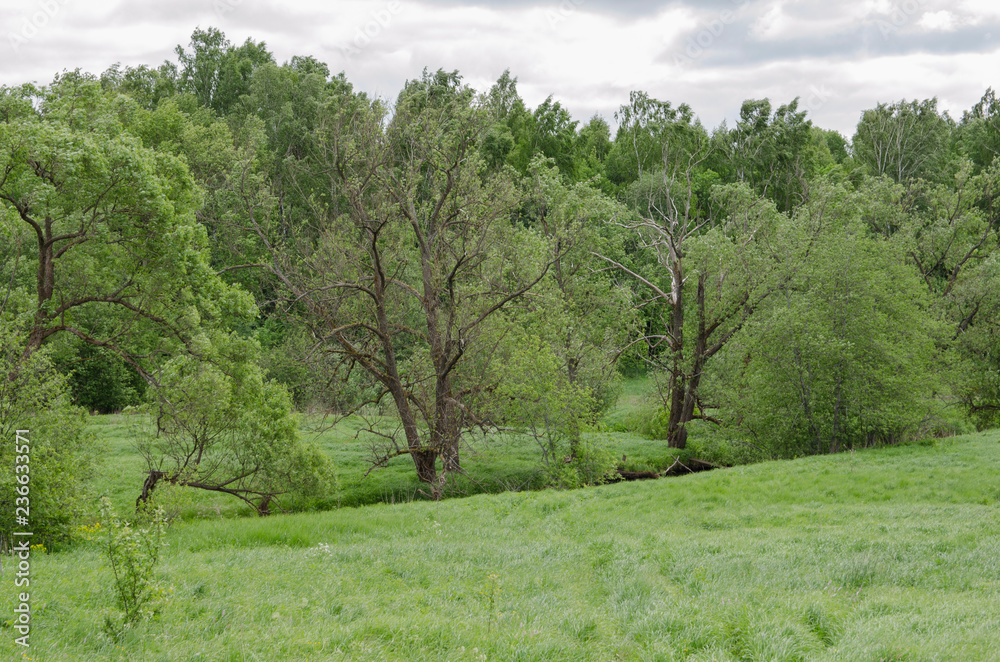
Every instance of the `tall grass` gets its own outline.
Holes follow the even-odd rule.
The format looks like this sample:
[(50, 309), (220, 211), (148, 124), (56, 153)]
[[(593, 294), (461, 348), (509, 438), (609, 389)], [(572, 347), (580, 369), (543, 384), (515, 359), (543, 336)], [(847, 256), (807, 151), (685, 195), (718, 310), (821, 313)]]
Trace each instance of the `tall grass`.
[[(365, 432), (366, 424), (358, 418), (350, 417), (333, 425), (321, 418), (301, 416), (300, 427), (302, 436), (315, 442), (336, 464), (340, 488), (338, 493), (310, 506), (313, 510), (360, 506), (378, 503), (399, 503), (431, 499), (430, 488), (417, 480), (413, 464), (408, 455), (395, 458), (385, 466), (373, 470), (371, 444), (376, 440)], [(463, 475), (449, 475), (445, 497), (465, 497), (477, 494), (542, 489), (546, 483), (541, 448), (531, 436), (511, 433), (485, 435), (475, 432), (466, 435), (462, 452)], [(111, 415), (92, 417), (91, 429), (111, 449), (94, 488), (99, 496), (108, 496), (119, 511), (133, 507), (145, 480), (146, 464), (136, 452), (136, 430), (129, 428), (128, 417)], [(659, 470), (670, 466), (679, 452), (667, 448), (663, 442), (622, 426), (615, 431), (602, 422), (599, 428), (585, 434), (598, 446), (625, 458), (624, 467), (635, 470)], [(181, 490), (175, 497), (178, 513), (183, 518), (217, 519), (252, 515), (251, 510), (236, 499), (222, 494)], [(630, 411), (646, 402), (646, 395), (630, 397), (630, 392), (642, 393), (652, 387), (647, 380), (630, 384), (623, 401), (613, 412)]]
[[(96, 548), (82, 547), (33, 559), (33, 660), (846, 660), (1000, 660), (1000, 482), (1000, 441), (996, 432), (909, 446), (746, 466), (672, 479), (611, 485), (570, 492), (522, 492), (251, 519), (188, 519), (172, 526), (159, 577), (174, 587), (173, 597), (157, 617), (115, 643), (99, 634), (99, 613), (111, 602), (108, 571)], [(21, 659), (10, 628), (0, 642), (0, 655)], [(0, 600), (2, 613), (13, 613), (12, 588)]]

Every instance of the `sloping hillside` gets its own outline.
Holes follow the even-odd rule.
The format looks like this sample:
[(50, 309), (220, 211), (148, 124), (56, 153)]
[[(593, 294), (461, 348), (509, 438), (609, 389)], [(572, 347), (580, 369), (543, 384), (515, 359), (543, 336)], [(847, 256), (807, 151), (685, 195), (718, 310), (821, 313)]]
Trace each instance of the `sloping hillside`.
[[(993, 432), (913, 446), (769, 463), (641, 483), (624, 483), (578, 491), (517, 493), (269, 518), (184, 522), (173, 526), (160, 574), (174, 589), (161, 613), (114, 644), (101, 634), (102, 610), (110, 604), (110, 573), (96, 547), (33, 558), (33, 660), (768, 660), (1000, 660), (1000, 435)], [(8, 627), (0, 653), (21, 655)], [(11, 589), (0, 608), (12, 614)]]

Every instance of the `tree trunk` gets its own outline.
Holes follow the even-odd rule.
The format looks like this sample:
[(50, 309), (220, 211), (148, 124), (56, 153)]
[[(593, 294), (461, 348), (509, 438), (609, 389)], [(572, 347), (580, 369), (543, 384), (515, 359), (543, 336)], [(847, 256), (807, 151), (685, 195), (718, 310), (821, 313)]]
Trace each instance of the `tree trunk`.
[(686, 376), (682, 374), (683, 366), (676, 360), (673, 367), (675, 372), (670, 381), (670, 406), (668, 420), (668, 429), (667, 440), (669, 448), (685, 449), (687, 433), (684, 425), (683, 414), (687, 390), (687, 383)]
[(685, 425), (682, 423), (674, 426), (668, 433), (668, 447), (682, 450), (686, 448), (687, 431)]
[[(706, 362), (710, 355), (708, 344), (709, 331), (706, 324), (705, 283), (705, 276), (703, 272), (698, 279), (696, 298), (698, 328), (693, 353), (693, 362), (690, 374), (684, 373), (683, 357), (679, 352), (675, 353), (674, 374), (671, 380), (671, 407), (668, 428), (668, 447), (680, 449), (685, 449), (687, 435), (686, 424), (694, 419), (700, 380)], [(674, 323), (683, 325), (683, 310), (680, 315), (675, 312)]]
[(142, 504), (147, 503), (153, 491), (160, 480), (166, 480), (172, 482), (166, 471), (150, 470), (144, 482), (140, 496), (136, 499), (136, 509), (139, 510)]
[(271, 513), (270, 508), (271, 496), (265, 496), (256, 507), (257, 512), (259, 516), (267, 516)]
[(682, 417), (688, 387), (686, 375), (684, 371), (684, 312), (683, 289), (684, 277), (680, 254), (671, 244), (671, 288), (672, 306), (671, 327), (668, 332), (671, 337), (672, 362), (670, 384), (670, 404), (668, 422), (668, 447), (682, 449), (686, 447), (687, 434)]
[[(829, 450), (830, 453), (837, 453), (841, 451), (840, 436), (840, 424), (842, 405), (842, 397), (843, 371), (838, 374), (837, 382), (835, 388), (835, 398), (832, 429), (831, 434)], [(838, 369), (842, 369), (842, 360), (838, 365)]]
[(437, 452), (433, 450), (423, 450), (419, 451), (415, 451), (411, 453), (419, 480), (426, 483), (432, 483), (437, 479), (436, 468)]
[(47, 302), (52, 299), (54, 292), (54, 257), (52, 244), (48, 237), (51, 233), (46, 225), (46, 236), (38, 235), (39, 256), (39, 263), (37, 273), (37, 303), (33, 327), (29, 334), (27, 345), (24, 352), (25, 358), (40, 348), (44, 340), (48, 335), (46, 328), (49, 320), (45, 310)]
[(443, 470), (446, 472), (457, 472), (461, 471), (460, 460), (460, 455), (457, 439), (448, 443), (442, 450), (442, 456)]

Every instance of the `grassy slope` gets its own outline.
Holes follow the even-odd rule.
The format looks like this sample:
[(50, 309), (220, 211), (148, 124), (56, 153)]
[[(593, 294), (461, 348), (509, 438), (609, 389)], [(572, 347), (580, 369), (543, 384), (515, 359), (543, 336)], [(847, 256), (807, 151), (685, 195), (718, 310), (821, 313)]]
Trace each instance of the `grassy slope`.
[[(35, 557), (33, 569), (33, 660), (851, 660), (1000, 660), (1000, 441), (996, 432), (935, 443), (743, 467), (674, 479), (607, 486), (579, 491), (481, 495), (461, 500), (373, 506), (265, 519), (190, 520), (173, 526), (161, 574), (176, 590), (159, 618), (142, 626), (116, 646), (100, 636), (101, 610), (109, 604), (108, 574), (96, 548)], [(0, 657), (19, 654), (9, 628), (0, 641)], [(11, 589), (4, 589), (0, 611), (12, 613)]]

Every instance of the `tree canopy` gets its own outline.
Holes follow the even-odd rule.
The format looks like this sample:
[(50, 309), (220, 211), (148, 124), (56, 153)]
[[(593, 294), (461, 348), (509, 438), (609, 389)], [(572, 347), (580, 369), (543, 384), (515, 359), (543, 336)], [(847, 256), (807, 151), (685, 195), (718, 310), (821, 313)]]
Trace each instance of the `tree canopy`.
[(658, 384), (664, 446), (681, 450), (699, 426), (727, 445), (758, 448), (763, 457), (830, 452), (1000, 421), (998, 153), (998, 103), (992, 88), (956, 122), (933, 99), (878, 102), (861, 113), (852, 137), (819, 127), (798, 100), (745, 99), (732, 122), (705, 128), (690, 105), (635, 89), (612, 118), (580, 119), (555, 95), (529, 106), (509, 69), (488, 89), (475, 91), (457, 71), (422, 71), (391, 100), (369, 96), (317, 58), (301, 54), (280, 65), (262, 41), (235, 45), (217, 28), (199, 29), (162, 65), (114, 66), (99, 76), (68, 70), (49, 84), (0, 88), (0, 359), (31, 396), (2, 395), (7, 411), (51, 401), (68, 438), (52, 452), (87, 463), (78, 411), (145, 411), (146, 496), (159, 480), (228, 493), (263, 513), (333, 490), (330, 462), (296, 434), (295, 408), (364, 417), (374, 467), (409, 456), (418, 477), (439, 492), (444, 476), (459, 473), (473, 429), (535, 435), (545, 462), (567, 457), (579, 481), (548, 467), (556, 483), (590, 482), (582, 463), (602, 434), (601, 412), (613, 405), (622, 375), (646, 374)]

